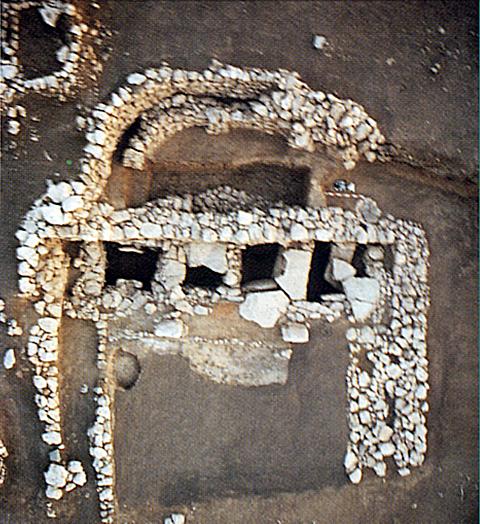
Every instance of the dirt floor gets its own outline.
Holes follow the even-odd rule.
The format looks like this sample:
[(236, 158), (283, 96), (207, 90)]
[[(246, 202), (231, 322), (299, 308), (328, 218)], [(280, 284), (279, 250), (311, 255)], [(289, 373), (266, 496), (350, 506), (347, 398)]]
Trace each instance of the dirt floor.
[[(288, 385), (248, 390), (215, 385), (196, 375), (180, 357), (162, 357), (140, 362), (142, 371), (133, 389), (117, 392), (116, 416), (117, 484), (122, 524), (154, 524), (175, 507), (187, 513), (189, 523), (210, 524), (431, 523), (474, 523), (478, 515), (477, 302), (477, 205), (476, 200), (477, 142), (477, 5), (473, 2), (314, 2), (181, 2), (106, 0), (99, 11), (83, 1), (85, 10), (114, 33), (104, 44), (105, 66), (97, 89), (81, 90), (77, 99), (65, 103), (30, 95), (20, 102), (41, 121), (29, 121), (13, 152), (5, 132), (2, 137), (1, 182), (0, 295), (7, 300), (7, 312), (22, 320), (31, 312), (14, 297), (16, 286), (14, 234), (24, 213), (45, 190), (46, 178), (74, 178), (85, 139), (73, 126), (78, 104), (91, 105), (122, 83), (128, 73), (168, 60), (174, 66), (202, 69), (212, 56), (238, 65), (296, 69), (310, 86), (361, 102), (378, 122), (388, 141), (402, 150), (398, 160), (387, 164), (360, 164), (350, 173), (323, 154), (307, 155), (288, 151), (282, 139), (247, 133), (213, 138), (196, 129), (179, 134), (159, 151), (152, 168), (160, 182), (181, 163), (208, 164), (223, 181), (228, 177), (217, 169), (221, 162), (236, 166), (251, 163), (310, 165), (319, 181), (345, 177), (355, 182), (358, 191), (375, 198), (383, 211), (420, 222), (427, 232), (431, 253), (431, 303), (428, 340), (430, 368), (429, 448), (425, 464), (406, 478), (399, 477), (391, 467), (384, 481), (369, 473), (358, 487), (347, 482), (341, 463), (347, 440), (344, 375), (348, 355), (342, 342), (343, 321), (316, 332), (311, 342), (294, 352)], [(17, 524), (52, 522), (45, 515), (41, 472), (47, 463), (47, 447), (41, 443), (41, 428), (35, 415), (30, 369), (22, 353), (14, 372), (0, 371), (0, 436), (9, 449), (9, 479), (0, 493), (0, 523)], [(90, 466), (84, 433), (92, 420), (91, 393), (78, 395), (81, 383), (94, 384), (94, 329), (89, 324), (71, 321), (63, 325), (65, 389), (63, 407), (69, 432), (67, 450)], [(57, 522), (79, 524), (97, 522), (96, 495), (92, 483), (65, 499)], [(312, 49), (312, 34), (325, 35), (329, 44), (322, 50)], [(0, 331), (0, 343), (4, 349), (15, 343)], [(41, 141), (32, 143), (27, 134), (36, 128)], [(441, 64), (438, 75), (430, 71), (435, 63)]]

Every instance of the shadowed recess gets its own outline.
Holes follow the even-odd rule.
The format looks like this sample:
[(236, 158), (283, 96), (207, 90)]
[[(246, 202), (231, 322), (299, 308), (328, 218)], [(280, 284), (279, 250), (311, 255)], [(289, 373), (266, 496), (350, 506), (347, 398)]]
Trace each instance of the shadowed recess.
[(315, 245), (312, 257), (311, 266), (309, 274), (307, 290), (307, 300), (311, 302), (320, 302), (323, 294), (338, 293), (338, 290), (325, 280), (325, 273), (329, 260), (331, 248), (331, 243), (325, 242), (315, 242)]
[(242, 278), (241, 285), (243, 286), (251, 282), (267, 279), (272, 279), (274, 267), (279, 253), (279, 244), (275, 243), (273, 244), (265, 244), (248, 247), (242, 251)]
[(114, 243), (105, 243), (107, 262), (105, 281), (105, 285), (115, 285), (118, 279), (132, 280), (136, 280), (141, 282), (145, 290), (151, 291), (151, 282), (155, 273), (158, 257), (158, 250), (146, 249), (141, 252), (131, 251), (127, 251), (121, 245)]

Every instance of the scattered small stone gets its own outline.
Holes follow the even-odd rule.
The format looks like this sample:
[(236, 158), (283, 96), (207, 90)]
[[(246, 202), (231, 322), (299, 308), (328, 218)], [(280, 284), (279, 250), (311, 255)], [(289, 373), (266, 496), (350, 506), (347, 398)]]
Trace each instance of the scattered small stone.
[(178, 513), (174, 513), (164, 519), (164, 524), (185, 524), (186, 520), (185, 516), (182, 514)]
[(283, 340), (287, 342), (296, 343), (304, 343), (308, 342), (309, 338), (309, 331), (307, 327), (303, 324), (288, 324), (281, 327), (281, 331)]
[(18, 135), (21, 129), (20, 124), (17, 120), (9, 120), (7, 129), (8, 133), (12, 134), (13, 135)]
[(4, 355), (3, 364), (5, 369), (9, 370), (13, 368), (16, 362), (16, 359), (14, 349), (7, 349)]
[(314, 48), (318, 50), (322, 49), (326, 46), (328, 42), (326, 37), (321, 35), (315, 35), (314, 34), (312, 43)]

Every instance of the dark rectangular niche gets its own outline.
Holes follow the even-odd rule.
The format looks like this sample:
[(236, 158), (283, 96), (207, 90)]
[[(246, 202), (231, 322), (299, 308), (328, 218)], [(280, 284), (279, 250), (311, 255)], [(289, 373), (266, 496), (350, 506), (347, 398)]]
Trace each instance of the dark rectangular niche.
[(186, 276), (182, 286), (185, 288), (191, 288), (195, 287), (214, 290), (220, 286), (223, 282), (222, 275), (204, 266), (197, 267), (187, 267)]
[(351, 264), (356, 270), (356, 277), (367, 277), (366, 268), (364, 259), (367, 249), (367, 245), (362, 244), (358, 244), (355, 249), (353, 257)]
[(311, 263), (307, 288), (307, 300), (311, 302), (321, 302), (322, 295), (339, 293), (339, 290), (334, 287), (328, 282), (325, 279), (325, 272), (329, 262), (332, 244), (327, 242), (315, 242)]
[(243, 286), (249, 283), (261, 280), (273, 279), (274, 268), (279, 252), (280, 245), (276, 243), (270, 244), (262, 244), (248, 247), (242, 251), (242, 276), (241, 285)]
[(141, 281), (144, 290), (151, 291), (151, 284), (156, 270), (159, 253), (158, 250), (145, 248), (142, 253), (122, 250), (122, 245), (114, 243), (106, 242), (105, 246), (107, 261), (105, 277), (105, 285), (115, 285), (118, 279), (133, 280)]

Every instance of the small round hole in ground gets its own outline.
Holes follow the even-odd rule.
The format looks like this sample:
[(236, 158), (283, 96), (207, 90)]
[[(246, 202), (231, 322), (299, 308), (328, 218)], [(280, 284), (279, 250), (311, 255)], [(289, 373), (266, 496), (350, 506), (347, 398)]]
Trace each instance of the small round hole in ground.
[(117, 385), (125, 390), (131, 389), (136, 383), (139, 377), (141, 370), (140, 364), (137, 357), (134, 355), (125, 351), (120, 350), (117, 355), (116, 359), (115, 368), (116, 379)]

